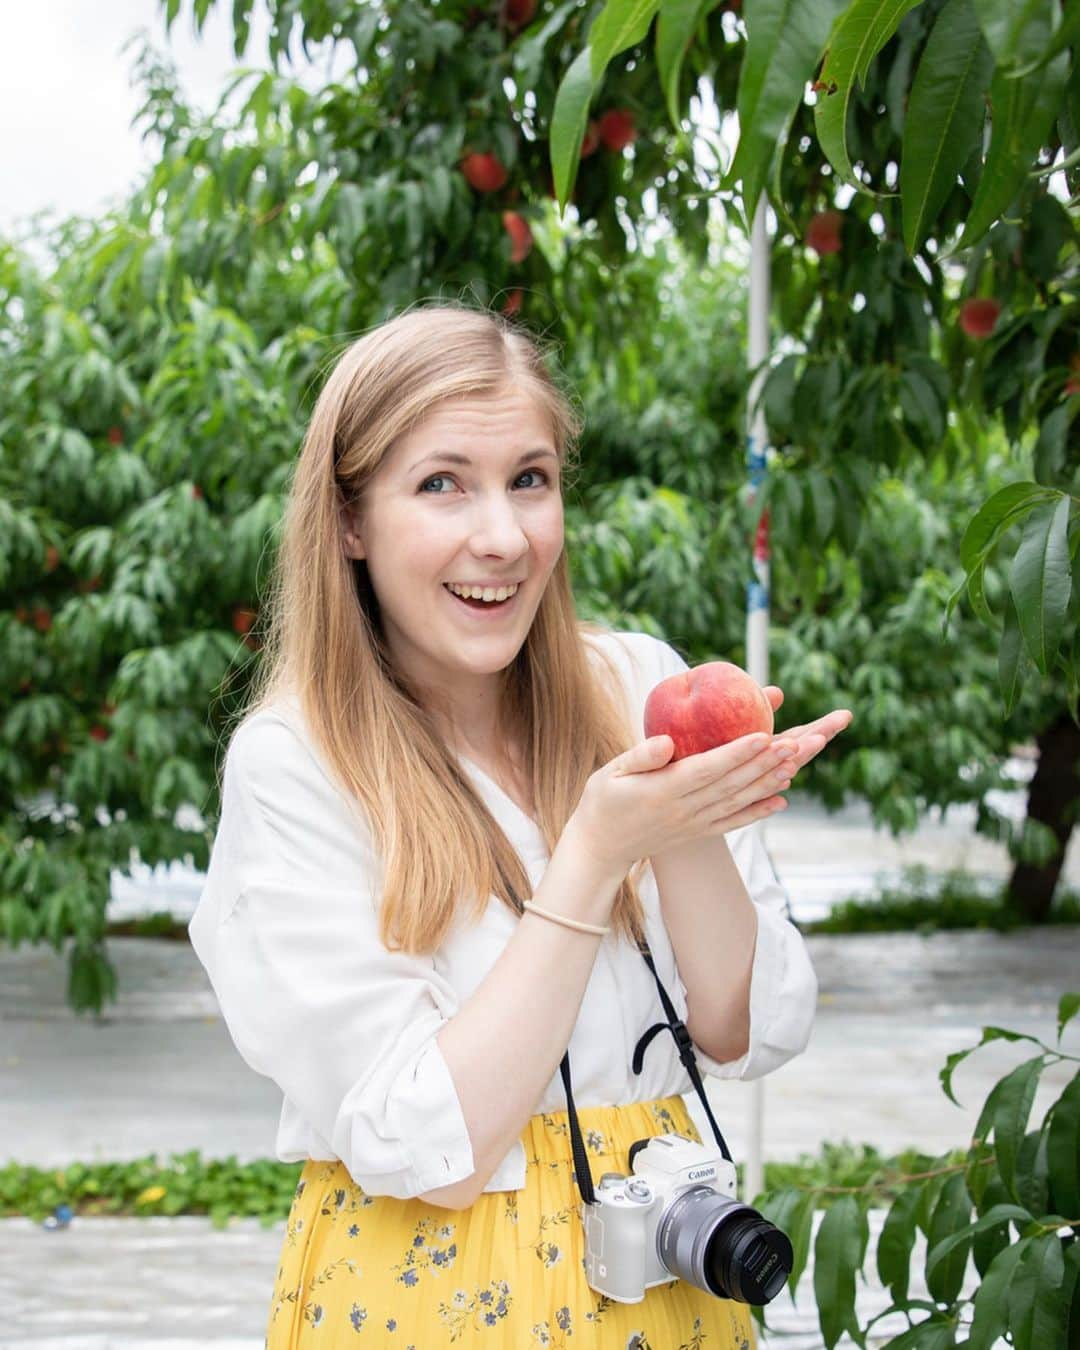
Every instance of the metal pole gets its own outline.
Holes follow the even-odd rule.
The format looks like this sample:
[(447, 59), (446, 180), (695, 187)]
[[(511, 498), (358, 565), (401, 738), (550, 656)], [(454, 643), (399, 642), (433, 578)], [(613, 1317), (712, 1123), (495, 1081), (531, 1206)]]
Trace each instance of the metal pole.
[[(750, 275), (748, 317), (748, 360), (753, 376), (748, 399), (747, 463), (749, 480), (748, 499), (752, 504), (767, 467), (767, 431), (763, 413), (755, 410), (769, 353), (770, 249), (766, 215), (766, 198), (763, 193), (756, 204), (750, 240)], [(748, 672), (762, 687), (769, 682), (769, 653), (768, 646), (770, 573), (768, 510), (760, 521), (753, 547), (753, 580), (747, 586), (746, 647)], [(763, 1188), (764, 1081), (758, 1078), (750, 1083), (750, 1114), (743, 1197), (749, 1203)], [(750, 829), (761, 831), (764, 823), (757, 822)]]

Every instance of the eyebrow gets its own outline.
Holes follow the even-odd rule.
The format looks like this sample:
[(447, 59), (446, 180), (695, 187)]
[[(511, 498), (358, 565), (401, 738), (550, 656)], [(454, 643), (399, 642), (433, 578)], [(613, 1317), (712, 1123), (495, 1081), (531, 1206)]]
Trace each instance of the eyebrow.
[[(455, 452), (447, 452), (435, 451), (423, 457), (412, 465), (408, 472), (411, 473), (424, 464), (430, 461), (436, 461), (444, 463), (451, 463), (466, 466), (471, 466), (472, 462), (469, 458)], [(558, 461), (558, 457), (553, 451), (543, 448), (539, 448), (528, 451), (521, 456), (517, 462), (517, 468), (531, 460), (542, 457), (549, 457)]]

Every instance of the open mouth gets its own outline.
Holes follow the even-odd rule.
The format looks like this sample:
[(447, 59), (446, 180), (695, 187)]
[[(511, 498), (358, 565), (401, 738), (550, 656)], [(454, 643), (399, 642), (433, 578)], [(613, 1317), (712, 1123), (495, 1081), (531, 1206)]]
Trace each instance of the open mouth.
[(454, 593), (444, 583), (444, 588), (450, 597), (454, 601), (461, 607), (481, 616), (485, 614), (504, 614), (514, 607), (521, 593), (521, 587), (520, 583), (514, 594), (501, 602), (497, 601), (487, 602), (482, 600), (466, 599)]

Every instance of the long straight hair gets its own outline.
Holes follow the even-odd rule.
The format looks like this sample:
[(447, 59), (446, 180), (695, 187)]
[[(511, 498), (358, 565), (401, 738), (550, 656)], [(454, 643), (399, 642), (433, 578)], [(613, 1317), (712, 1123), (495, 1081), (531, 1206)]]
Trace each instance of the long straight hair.
[[(397, 440), (448, 399), (495, 394), (508, 388), (525, 391), (551, 420), (562, 480), (575, 452), (581, 419), (545, 363), (548, 355), (530, 335), (499, 315), (451, 303), (411, 309), (365, 333), (340, 355), (317, 399), (293, 475), (260, 622), (264, 637), (262, 657), (241, 721), (292, 694), (320, 755), (372, 838), (381, 867), (380, 938), (389, 950), (431, 954), (460, 914), (479, 920), (494, 894), (516, 914), (532, 889), (522, 861), (445, 742), (418, 690), (392, 660), (365, 560), (351, 560), (343, 550), (343, 508), (362, 505), (365, 487)], [(593, 771), (634, 744), (628, 708), (608, 653), (586, 638), (609, 631), (577, 617), (564, 547), (548, 582), (526, 640), (502, 675), (496, 717), (501, 744), (522, 745), (539, 827), (549, 851), (553, 850)], [(636, 883), (640, 861), (621, 883), (610, 918), (613, 930), (636, 943), (644, 937), (643, 913)]]

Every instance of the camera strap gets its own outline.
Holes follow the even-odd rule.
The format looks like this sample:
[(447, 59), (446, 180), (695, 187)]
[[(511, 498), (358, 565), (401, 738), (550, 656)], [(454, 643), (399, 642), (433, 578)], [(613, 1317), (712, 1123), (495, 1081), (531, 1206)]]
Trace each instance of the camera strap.
[[(641, 1036), (635, 1048), (632, 1063), (634, 1074), (641, 1074), (645, 1050), (657, 1034), (666, 1029), (673, 1034), (681, 1061), (701, 1102), (724, 1160), (732, 1161), (731, 1155), (711, 1110), (693, 1052), (692, 1041), (685, 1023), (680, 1020), (657, 972), (648, 946), (644, 942), (639, 949), (656, 982), (662, 1006), (668, 1020), (656, 1023)], [(559, 1065), (566, 1094), (576, 1182), (583, 1201), (587, 1204), (595, 1204), (595, 1194), (588, 1158), (582, 1137), (572, 1094), (569, 1054), (568, 1049)]]

